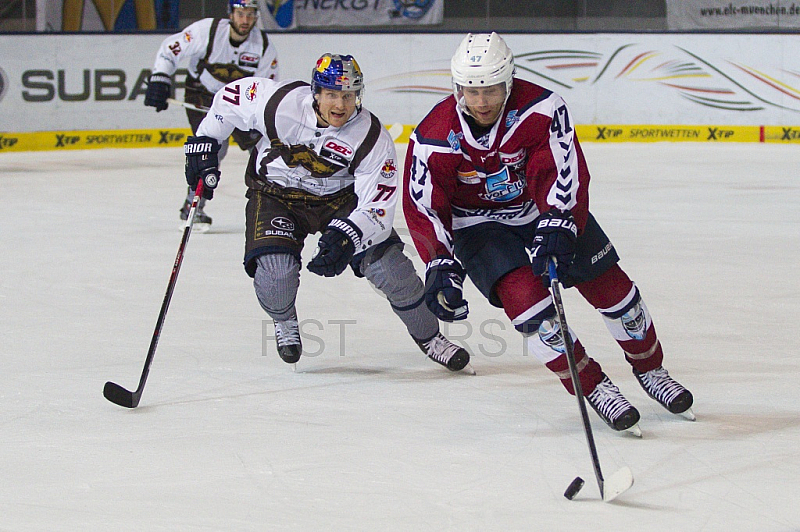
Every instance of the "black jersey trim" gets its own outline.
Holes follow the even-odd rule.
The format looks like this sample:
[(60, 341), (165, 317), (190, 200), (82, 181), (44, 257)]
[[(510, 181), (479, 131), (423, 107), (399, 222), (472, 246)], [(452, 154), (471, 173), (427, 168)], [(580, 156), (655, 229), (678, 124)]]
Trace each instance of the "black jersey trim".
[(539, 96), (518, 110), (518, 116), (523, 114), (532, 107), (550, 97), (553, 93), (549, 90), (544, 90)]
[(305, 86), (310, 86), (307, 82), (301, 81), (296, 81), (279, 88), (270, 98), (265, 107), (264, 114), (264, 120), (267, 136), (271, 142), (279, 140), (277, 129), (275, 122), (275, 117), (279, 103), (285, 98), (288, 93), (297, 88)]
[(351, 175), (355, 175), (355, 170), (374, 147), (381, 133), (382, 126), (378, 118), (370, 112), (370, 116), (371, 122), (369, 130), (364, 140), (357, 149), (348, 169)]
[(212, 22), (209, 33), (209, 38), (208, 42), (205, 56), (198, 62), (197, 71), (197, 79), (200, 80), (201, 75), (207, 67), (210, 56), (213, 50), (213, 46), (218, 26), (222, 19), (215, 18)]

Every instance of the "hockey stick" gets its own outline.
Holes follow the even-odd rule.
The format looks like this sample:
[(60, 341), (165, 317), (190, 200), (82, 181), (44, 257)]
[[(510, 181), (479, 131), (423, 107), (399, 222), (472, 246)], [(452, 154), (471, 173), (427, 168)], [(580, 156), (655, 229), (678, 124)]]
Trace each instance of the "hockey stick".
[(113, 382), (106, 382), (103, 391), (104, 397), (117, 405), (127, 408), (136, 408), (139, 404), (154, 356), (165, 318), (177, 280), (184, 254), (192, 229), (195, 211), (203, 192), (204, 184), (202, 179), (198, 181), (193, 200), (188, 216), (179, 248), (173, 267), (164, 299), (162, 304), (153, 336), (149, 348), (137, 389), (133, 393)]
[[(612, 475), (608, 480), (604, 480), (582, 391), (575, 359), (573, 342), (569, 330), (560, 291), (555, 259), (551, 258), (548, 264), (552, 297), (567, 357), (572, 383), (578, 403), (580, 412), (594, 470), (602, 500), (607, 502), (612, 500), (632, 486), (633, 480), (632, 471), (627, 467), (623, 467)], [(580, 477), (576, 477), (565, 491), (564, 496), (571, 501), (585, 483)]]
[(171, 104), (178, 105), (182, 106), (188, 109), (204, 113), (207, 113), (210, 109), (209, 107), (199, 106), (172, 98), (167, 98), (167, 102)]

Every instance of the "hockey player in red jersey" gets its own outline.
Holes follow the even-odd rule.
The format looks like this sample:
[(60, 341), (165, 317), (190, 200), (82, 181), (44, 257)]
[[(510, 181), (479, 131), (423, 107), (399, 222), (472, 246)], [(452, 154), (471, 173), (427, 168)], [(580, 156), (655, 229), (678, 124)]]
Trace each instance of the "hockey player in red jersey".
[(365, 82), (360, 67), (351, 55), (323, 54), (312, 70), (310, 83), (293, 80), (278, 82), (265, 78), (249, 77), (230, 83), (216, 94), (210, 112), (185, 144), (187, 182), (194, 191), (200, 178), (209, 186), (215, 186), (220, 175), (218, 155), (221, 144), (235, 128), (256, 131), (262, 135), (252, 153), (246, 172), (247, 195), (244, 268), (253, 281), (259, 304), (274, 321), (278, 353), (282, 360), (293, 365), (302, 357), (302, 343), (296, 305), (304, 240), (312, 233), (322, 232), (316, 252), (306, 268), (313, 273), (330, 278), (342, 274), (349, 266), (357, 277), (365, 277), (387, 300), (421, 350), (434, 361), (456, 372), (469, 364), (469, 353), (440, 334), (438, 320), (424, 303), (424, 286), (409, 258), (403, 252), (403, 243), (393, 227), (399, 184), (394, 141), (376, 116), (360, 105)]
[[(617, 252), (589, 210), (588, 188), (590, 176), (568, 109), (562, 97), (540, 86), (515, 77), (513, 54), (500, 36), (493, 34), (469, 34), (461, 43), (451, 61), (454, 94), (435, 105), (411, 135), (405, 162), (403, 209), (419, 255), (426, 263), (426, 303), (440, 319), (451, 321), (467, 318), (468, 306), (461, 293), (465, 274), (494, 306), (502, 307), (516, 329), (522, 333), (527, 349), (557, 375), (566, 389), (574, 394), (567, 361), (550, 295), (542, 280), (550, 257), (556, 257), (559, 277), (565, 287), (574, 286), (603, 316), (605, 324), (624, 352), (636, 378), (647, 393), (671, 412), (691, 418), (692, 394), (668, 375), (662, 364), (663, 354), (651, 317), (634, 283), (619, 266)], [(589, 357), (572, 330), (581, 388), (593, 409), (612, 429), (638, 431), (639, 412), (624, 397), (595, 360)]]

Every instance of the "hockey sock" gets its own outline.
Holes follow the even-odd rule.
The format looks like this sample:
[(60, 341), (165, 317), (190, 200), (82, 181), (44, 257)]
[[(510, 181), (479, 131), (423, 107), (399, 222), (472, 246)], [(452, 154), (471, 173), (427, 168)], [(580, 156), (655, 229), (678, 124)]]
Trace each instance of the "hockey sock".
[(432, 338), (439, 330), (439, 322), (424, 303), (424, 286), (410, 260), (403, 252), (401, 246), (391, 246), (375, 261), (364, 260), (361, 264), (361, 272), (377, 290), (384, 294), (390, 303), (393, 311), (405, 324), (410, 335), (416, 340)]
[(662, 365), (663, 352), (650, 315), (637, 287), (617, 265), (593, 281), (578, 286), (579, 291), (601, 314), (609, 331), (623, 350), (629, 363), (639, 372), (644, 373)]
[[(530, 267), (522, 267), (507, 274), (497, 283), (496, 290), (506, 312), (516, 329), (524, 335), (526, 352), (531, 353), (557, 375), (568, 392), (574, 395), (574, 389), (571, 379), (563, 341), (555, 316), (555, 310), (549, 292), (543, 286), (539, 277), (535, 276)], [(603, 378), (602, 369), (598, 363), (586, 355), (585, 350), (571, 329), (570, 334), (574, 344), (576, 362), (583, 393), (587, 396)]]
[(253, 282), (257, 298), (261, 306), (274, 321), (284, 321), (296, 317), (295, 301), (299, 285), (299, 274), (300, 264), (293, 255), (286, 253), (261, 255), (257, 259), (257, 267)]
[[(563, 340), (558, 323), (554, 316), (544, 320), (538, 327), (538, 334), (525, 334), (525, 349), (530, 352), (558, 377), (565, 388), (570, 394), (574, 395), (574, 389), (571, 378)], [(572, 329), (568, 332), (573, 340), (575, 359), (583, 395), (588, 395), (603, 378), (602, 369), (598, 363), (587, 355), (584, 348)]]
[[(604, 375), (601, 367), (597, 361), (586, 355), (585, 350), (578, 340), (574, 345), (575, 349), (576, 365), (583, 395), (588, 396), (603, 379)], [(575, 395), (575, 391), (572, 382), (567, 358), (565, 354), (561, 354), (557, 358), (546, 364), (547, 367), (556, 374), (565, 388), (571, 395)]]

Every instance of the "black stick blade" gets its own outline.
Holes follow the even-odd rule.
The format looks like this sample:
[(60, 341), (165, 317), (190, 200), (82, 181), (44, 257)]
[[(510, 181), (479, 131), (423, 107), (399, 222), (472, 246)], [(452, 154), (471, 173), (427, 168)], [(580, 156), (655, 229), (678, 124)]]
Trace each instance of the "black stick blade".
[(103, 394), (106, 399), (113, 403), (126, 408), (134, 408), (138, 406), (140, 397), (115, 383), (109, 381), (105, 383)]

